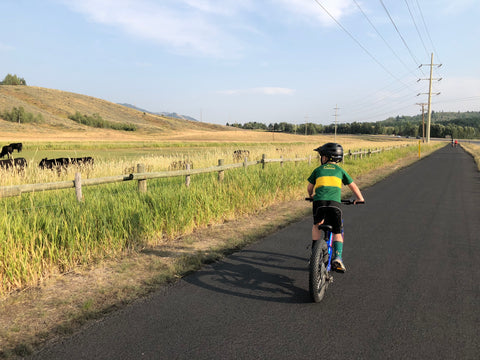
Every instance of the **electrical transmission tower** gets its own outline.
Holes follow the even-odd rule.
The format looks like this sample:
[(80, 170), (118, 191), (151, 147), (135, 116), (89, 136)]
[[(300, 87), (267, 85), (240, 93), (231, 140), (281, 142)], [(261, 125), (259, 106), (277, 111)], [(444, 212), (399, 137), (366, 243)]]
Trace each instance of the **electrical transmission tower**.
[[(431, 55), (431, 63), (429, 64), (420, 64), (419, 68), (423, 66), (430, 66), (430, 77), (427, 79), (420, 79), (417, 81), (424, 80), (429, 80), (429, 92), (427, 93), (420, 93), (416, 96), (418, 96), (422, 94), (428, 94), (428, 114), (427, 121), (426, 138), (426, 142), (429, 143), (430, 141), (430, 137), (431, 115), (431, 107), (432, 85), (432, 81), (435, 80), (439, 81), (443, 78), (437, 78), (433, 79), (433, 67), (435, 66), (439, 67), (443, 65), (441, 64), (434, 64), (433, 61), (433, 52)], [(433, 94), (438, 95), (441, 93), (437, 92), (439, 93), (435, 93)]]
[(335, 109), (334, 107), (335, 112), (334, 117), (335, 115), (335, 124), (334, 141), (336, 144), (337, 140), (336, 142), (337, 130), (337, 110), (339, 110), (338, 105), (336, 105)]

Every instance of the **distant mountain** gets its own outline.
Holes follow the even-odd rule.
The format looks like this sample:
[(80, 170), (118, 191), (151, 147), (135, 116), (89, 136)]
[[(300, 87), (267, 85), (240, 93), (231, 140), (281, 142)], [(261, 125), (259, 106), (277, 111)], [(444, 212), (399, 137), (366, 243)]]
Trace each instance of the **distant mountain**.
[(165, 112), (152, 112), (135, 106), (127, 103), (118, 103), (118, 105), (120, 105), (133, 109), (146, 113), (174, 118), (193, 121), (198, 121), (198, 120), (192, 117), (185, 115), (181, 115), (174, 112), (173, 113)]

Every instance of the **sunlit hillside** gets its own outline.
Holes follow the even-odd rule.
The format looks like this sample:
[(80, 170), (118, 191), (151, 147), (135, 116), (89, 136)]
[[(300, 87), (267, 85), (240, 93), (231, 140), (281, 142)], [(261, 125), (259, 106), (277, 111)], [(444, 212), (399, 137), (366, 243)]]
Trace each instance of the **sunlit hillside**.
[[(113, 137), (118, 140), (123, 137), (127, 139), (138, 138), (142, 139), (185, 132), (222, 131), (229, 132), (234, 130), (225, 126), (211, 124), (174, 118), (146, 113), (94, 97), (57, 90), (38, 87), (1, 85), (0, 90), (0, 113), (21, 107), (28, 113), (42, 120), (36, 122), (21, 124), (0, 119), (1, 137), (7, 137), (22, 138), (36, 136), (40, 138), (98, 138)], [(107, 122), (123, 124), (132, 124), (136, 127), (136, 131), (128, 131), (109, 130), (94, 128), (74, 122), (68, 118), (77, 112), (90, 116), (96, 114)]]

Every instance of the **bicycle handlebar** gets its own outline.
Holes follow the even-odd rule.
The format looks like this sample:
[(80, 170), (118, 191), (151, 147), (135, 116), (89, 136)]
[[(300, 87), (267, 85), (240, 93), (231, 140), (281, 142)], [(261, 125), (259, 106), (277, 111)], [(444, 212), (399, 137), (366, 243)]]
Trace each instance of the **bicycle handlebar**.
[[(354, 205), (365, 204), (365, 201), (360, 201), (349, 199), (345, 200), (341, 200), (342, 205), (343, 204), (350, 205)], [(309, 197), (308, 197), (304, 199), (307, 201), (313, 202), (313, 198)]]

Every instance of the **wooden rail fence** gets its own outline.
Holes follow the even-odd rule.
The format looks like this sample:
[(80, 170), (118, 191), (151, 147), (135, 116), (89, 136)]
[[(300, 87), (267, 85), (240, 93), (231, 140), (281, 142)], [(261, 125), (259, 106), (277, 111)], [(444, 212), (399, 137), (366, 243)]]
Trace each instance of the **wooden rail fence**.
[[(292, 158), (267, 159), (265, 153), (260, 160), (250, 162), (246, 156), (242, 163), (229, 164), (224, 165), (222, 158), (218, 162), (218, 166), (214, 166), (201, 169), (190, 169), (190, 164), (187, 164), (185, 170), (154, 172), (145, 172), (145, 168), (143, 164), (138, 164), (136, 173), (125, 174), (121, 175), (98, 178), (86, 179), (81, 179), (81, 174), (77, 172), (74, 180), (48, 183), (30, 184), (7, 186), (0, 187), (0, 198), (19, 196), (23, 193), (27, 193), (52, 190), (75, 188), (77, 200), (83, 202), (82, 187), (129, 181), (138, 181), (138, 192), (147, 192), (147, 179), (153, 179), (185, 176), (185, 184), (188, 188), (190, 184), (190, 175), (218, 172), (218, 181), (223, 181), (225, 169), (227, 170), (261, 164), (263, 169), (269, 163), (280, 163), (281, 167), (285, 162), (296, 162), (306, 161), (310, 164), (312, 160), (312, 156), (302, 158), (298, 157)], [(401, 147), (400, 146), (375, 149), (366, 149), (353, 152), (349, 151), (344, 155), (350, 159), (359, 159), (370, 156), (373, 154)]]

